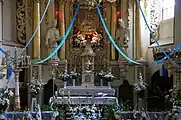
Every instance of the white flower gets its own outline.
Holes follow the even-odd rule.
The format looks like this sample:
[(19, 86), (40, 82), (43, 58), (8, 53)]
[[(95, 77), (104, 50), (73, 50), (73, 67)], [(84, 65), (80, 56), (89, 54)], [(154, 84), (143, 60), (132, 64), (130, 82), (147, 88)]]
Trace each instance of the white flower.
[(135, 90), (139, 92), (139, 91), (147, 89), (146, 88), (146, 83), (145, 83), (141, 80), (136, 83), (134, 85)]
[(120, 119), (122, 117), (118, 114), (116, 114), (114, 115), (116, 119)]
[(97, 74), (100, 76), (104, 76), (106, 73), (102, 70)]
[(11, 90), (8, 95), (11, 97), (15, 96), (14, 95), (14, 94)]
[(31, 81), (27, 84), (30, 90), (30, 91), (33, 95), (37, 95), (41, 89), (41, 83), (40, 82), (36, 80), (33, 80)]

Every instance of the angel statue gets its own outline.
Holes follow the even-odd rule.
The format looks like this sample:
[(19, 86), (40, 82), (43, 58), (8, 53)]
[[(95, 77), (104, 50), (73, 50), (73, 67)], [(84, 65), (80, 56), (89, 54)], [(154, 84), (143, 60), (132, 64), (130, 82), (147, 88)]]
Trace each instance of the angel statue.
[[(48, 49), (48, 54), (51, 54), (57, 46), (57, 43), (59, 36), (60, 38), (59, 34), (59, 30), (56, 28), (57, 24), (57, 20), (55, 19), (53, 19), (51, 23), (51, 27), (49, 28), (48, 29), (46, 33), (45, 40), (46, 38), (46, 42), (45, 43)], [(59, 61), (59, 59), (56, 53), (52, 58), (54, 60)]]
[(126, 27), (125, 23), (122, 19), (118, 19), (119, 26), (118, 27), (116, 31), (116, 40), (119, 41), (121, 46), (129, 46), (127, 44), (129, 41), (130, 32), (128, 28)]

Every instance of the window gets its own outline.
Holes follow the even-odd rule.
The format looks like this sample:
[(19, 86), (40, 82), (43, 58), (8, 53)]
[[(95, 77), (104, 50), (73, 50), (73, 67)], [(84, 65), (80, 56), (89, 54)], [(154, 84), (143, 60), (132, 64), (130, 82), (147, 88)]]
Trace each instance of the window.
[(176, 0), (162, 0), (163, 4), (162, 5), (162, 20), (166, 20), (174, 17), (175, 1)]
[[(156, 37), (156, 38), (160, 44), (160, 45), (173, 44), (174, 28), (174, 19), (171, 18), (174, 18), (175, 2), (175, 0), (150, 0), (150, 22), (152, 30), (154, 33)], [(150, 45), (154, 46), (155, 40), (150, 35)]]

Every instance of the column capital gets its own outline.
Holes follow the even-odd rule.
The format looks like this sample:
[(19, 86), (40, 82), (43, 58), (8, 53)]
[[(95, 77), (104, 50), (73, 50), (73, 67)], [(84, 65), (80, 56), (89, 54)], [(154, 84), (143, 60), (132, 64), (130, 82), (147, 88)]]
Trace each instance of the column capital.
[(37, 3), (40, 3), (40, 0), (33, 0)]
[(66, 0), (59, 0), (59, 4), (65, 4)]

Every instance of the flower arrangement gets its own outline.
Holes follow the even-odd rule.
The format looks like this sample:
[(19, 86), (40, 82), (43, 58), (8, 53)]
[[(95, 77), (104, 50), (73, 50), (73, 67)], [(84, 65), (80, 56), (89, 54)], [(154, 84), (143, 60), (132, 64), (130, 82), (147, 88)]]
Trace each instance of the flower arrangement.
[(53, 117), (55, 118), (59, 115), (58, 108), (58, 100), (57, 96), (58, 98), (57, 92), (58, 91), (56, 91), (54, 96), (50, 98), (49, 102), (50, 108), (53, 112)]
[(168, 112), (167, 119), (170, 120), (177, 119), (181, 112), (181, 90), (176, 89), (176, 87), (172, 88), (174, 89), (169, 90), (170, 94), (171, 95), (166, 95), (165, 98), (166, 100), (172, 103), (172, 107)]
[(71, 71), (70, 74), (70, 78), (73, 79), (77, 79), (78, 75), (79, 76), (81, 75), (78, 73), (74, 70), (75, 71)]
[(58, 109), (58, 100), (57, 95), (58, 97), (57, 92), (55, 92), (55, 95), (49, 99), (50, 110), (51, 109), (53, 111), (57, 111)]
[(103, 76), (103, 80), (107, 81), (108, 82), (112, 82), (115, 77), (114, 76), (111, 72), (111, 70), (109, 70), (109, 72)]
[(136, 119), (140, 119), (151, 120), (147, 112), (147, 111), (144, 110), (144, 108), (140, 108), (139, 110), (133, 110), (133, 117)]
[(12, 91), (8, 89), (5, 90), (4, 89), (0, 96), (0, 112), (2, 113), (6, 111), (9, 107), (10, 103), (10, 100), (13, 96), (14, 95)]
[(138, 83), (137, 81), (134, 85), (134, 89), (138, 92), (139, 92), (146, 89), (147, 87), (147, 85), (144, 81), (143, 83), (143, 78), (141, 72), (139, 78)]
[(88, 106), (78, 106), (74, 108), (70, 108), (70, 112), (71, 110), (73, 117), (72, 115), (72, 120), (81, 120), (79, 119), (84, 120), (100, 120), (101, 118), (101, 114), (99, 110), (98, 110), (96, 106), (95, 108), (95, 105), (90, 106), (86, 105)]
[(70, 79), (70, 75), (68, 73), (66, 69), (64, 72), (59, 75), (59, 78), (63, 81), (68, 81)]
[(97, 74), (100, 79), (104, 79), (103, 78), (106, 74), (107, 73), (102, 70)]
[(41, 83), (37, 80), (33, 80), (31, 81), (27, 84), (33, 97), (36, 97), (39, 93), (41, 89)]

